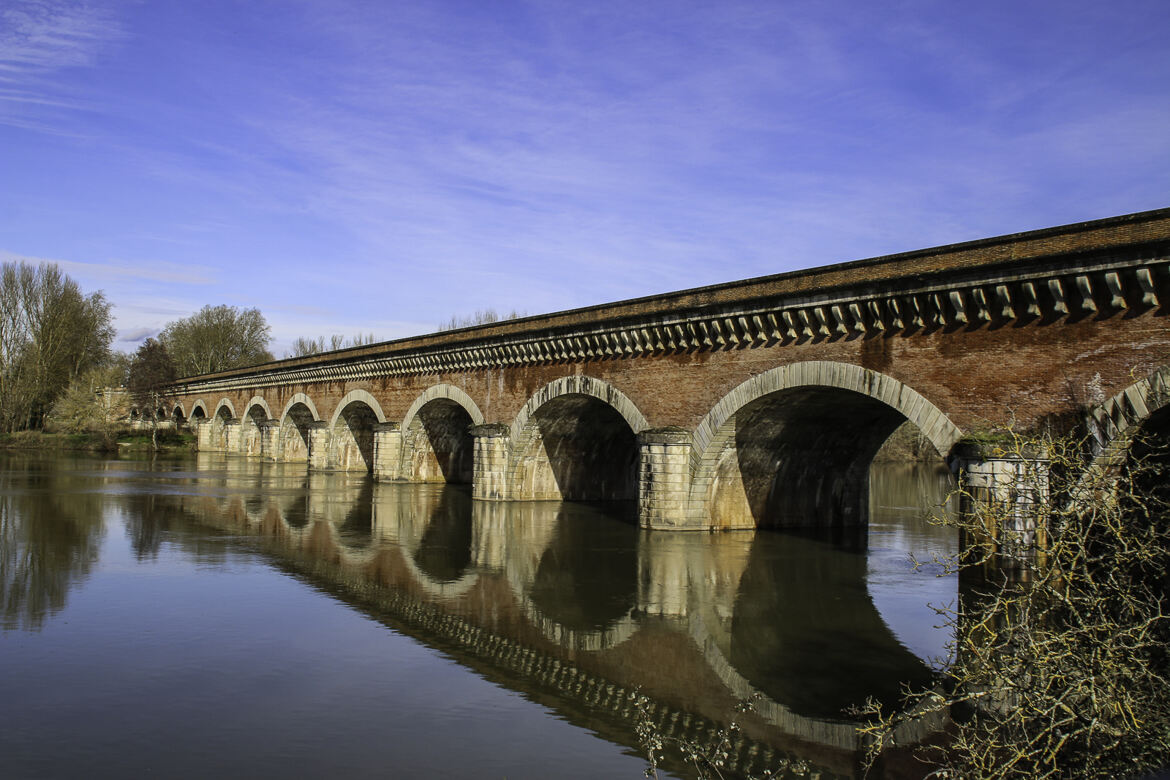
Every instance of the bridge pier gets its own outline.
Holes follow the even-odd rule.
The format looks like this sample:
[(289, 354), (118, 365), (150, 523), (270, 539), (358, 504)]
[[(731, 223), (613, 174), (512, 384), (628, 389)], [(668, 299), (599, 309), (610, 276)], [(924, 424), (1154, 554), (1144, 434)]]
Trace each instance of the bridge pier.
[(197, 450), (201, 452), (208, 452), (214, 449), (212, 442), (213, 422), (210, 418), (204, 418), (195, 421), (195, 427)]
[(511, 493), (507, 471), (510, 447), (510, 428), (506, 425), (497, 423), (472, 426), (469, 431), (473, 438), (473, 470), (472, 497), (477, 499), (504, 500), (511, 498)]
[(222, 430), (223, 442), (223, 451), (229, 453), (238, 453), (240, 450), (240, 440), (241, 422), (239, 418), (231, 418), (223, 422)]
[(637, 438), (639, 451), (638, 474), (638, 514), (640, 527), (651, 529), (676, 529), (689, 528), (689, 498), (691, 486), (691, 470), (692, 436), (688, 430), (672, 427), (642, 431)]
[(384, 423), (376, 423), (373, 427), (373, 476), (376, 481), (403, 481), (406, 477), (402, 472), (403, 450), (403, 437), (400, 422), (389, 421)]
[(330, 445), (330, 435), (329, 424), (324, 421), (315, 421), (305, 425), (308, 435), (308, 462), (310, 470), (327, 470), (330, 466), (329, 459)]
[(258, 424), (260, 432), (260, 453), (261, 457), (271, 460), (279, 460), (279, 443), (280, 425), (279, 421), (272, 419), (268, 419)]
[(981, 442), (962, 442), (956, 448), (952, 459), (960, 474), (960, 510), (966, 517), (978, 520), (980, 527), (979, 538), (962, 540), (963, 546), (982, 545), (987, 552), (995, 554), (1001, 566), (1030, 559), (1045, 546), (1049, 498), (1048, 490), (1049, 460), (1047, 451), (1030, 446), (1013, 447)]

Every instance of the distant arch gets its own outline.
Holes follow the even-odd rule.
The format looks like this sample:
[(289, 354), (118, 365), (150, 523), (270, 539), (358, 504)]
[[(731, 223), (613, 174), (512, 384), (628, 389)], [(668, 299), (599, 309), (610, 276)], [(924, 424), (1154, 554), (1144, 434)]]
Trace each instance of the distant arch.
[(346, 407), (355, 402), (361, 402), (371, 409), (379, 423), (386, 423), (386, 418), (377, 400), (367, 390), (357, 389), (346, 394), (335, 407), (330, 422), (331, 430), (336, 424)]
[(431, 401), (438, 399), (446, 399), (454, 402), (463, 407), (470, 417), (473, 425), (480, 425), (484, 423), (485, 419), (477, 404), (467, 393), (457, 386), (445, 383), (428, 387), (412, 404), (404, 416), (402, 423), (402, 430), (408, 429), (421, 408)]
[(305, 394), (298, 392), (293, 395), (285, 405), (280, 418), (282, 425), (287, 418), (290, 412), (295, 406), (299, 404), (304, 406), (310, 413), (313, 421), (320, 421), (321, 417), (316, 408), (311, 398)]
[(374, 426), (387, 420), (378, 402), (368, 391), (358, 389), (346, 394), (337, 404), (333, 412), (329, 427), (329, 452), (328, 461), (331, 468), (344, 471), (357, 471), (372, 472), (374, 465)]
[(424, 482), (471, 483), (473, 479), (473, 440), (469, 429), (484, 422), (483, 414), (475, 403), (461, 388), (448, 384), (441, 384), (428, 388), (412, 404), (403, 420), (401, 427), (403, 439), (399, 472), (411, 481)]
[(244, 406), (245, 411), (243, 416), (247, 417), (250, 413), (252, 408), (258, 406), (264, 411), (265, 419), (274, 419), (266, 399), (260, 396), (253, 396)]
[[(206, 418), (210, 416), (205, 403), (202, 399), (197, 399), (192, 406), (190, 414), (192, 419), (200, 417)], [(198, 413), (202, 411), (202, 415)]]
[(306, 462), (309, 457), (310, 439), (308, 429), (309, 425), (320, 420), (320, 416), (311, 398), (303, 393), (295, 393), (285, 405), (280, 417), (275, 456), (278, 461), (293, 462)]
[(233, 419), (238, 418), (233, 405), (229, 398), (224, 397), (217, 403), (214, 417), (221, 417), (221, 411), (226, 408), (229, 413), (228, 419)]

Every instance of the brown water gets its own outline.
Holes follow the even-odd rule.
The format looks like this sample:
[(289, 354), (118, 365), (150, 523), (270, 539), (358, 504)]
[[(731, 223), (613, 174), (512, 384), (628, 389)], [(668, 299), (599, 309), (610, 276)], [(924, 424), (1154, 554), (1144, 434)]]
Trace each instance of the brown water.
[[(645, 764), (636, 747), (629, 693), (641, 690), (663, 735), (705, 741), (733, 716), (745, 727), (731, 758), (732, 774), (801, 760), (827, 778), (857, 774), (856, 734), (841, 710), (871, 695), (894, 701), (902, 682), (929, 683), (928, 658), (944, 655), (945, 636), (928, 604), (954, 601), (957, 582), (913, 567), (908, 558), (955, 551), (955, 532), (924, 523), (924, 512), (945, 498), (950, 477), (935, 468), (877, 467), (872, 478), (873, 515), (867, 534), (834, 539), (773, 533), (675, 534), (639, 531), (625, 508), (541, 502), (507, 504), (472, 501), (464, 488), (377, 484), (356, 475), (307, 473), (303, 465), (264, 463), (237, 457), (202, 455), (176, 461), (3, 457), (0, 469), (0, 777), (250, 776), (457, 777), (640, 777)], [(756, 712), (736, 716), (736, 701), (755, 695)]]

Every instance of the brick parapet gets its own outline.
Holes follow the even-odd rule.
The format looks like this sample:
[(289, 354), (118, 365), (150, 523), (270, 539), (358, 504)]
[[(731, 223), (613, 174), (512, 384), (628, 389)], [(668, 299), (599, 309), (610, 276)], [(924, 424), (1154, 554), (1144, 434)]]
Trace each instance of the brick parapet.
[(1097, 315), (1112, 311), (1130, 312), (1162, 306), (1170, 289), (1170, 209), (1150, 212), (755, 279), (330, 353), (182, 380), (179, 392), (210, 392), (319, 381), (357, 381), (376, 377), (728, 349), (760, 344), (797, 344), (872, 334), (912, 336), (929, 332)]

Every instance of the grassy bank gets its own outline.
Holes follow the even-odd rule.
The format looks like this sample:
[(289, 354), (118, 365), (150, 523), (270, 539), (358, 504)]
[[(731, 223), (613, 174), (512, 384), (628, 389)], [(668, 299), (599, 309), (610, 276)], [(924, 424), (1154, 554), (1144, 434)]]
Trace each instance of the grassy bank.
[[(0, 450), (40, 451), (131, 452), (142, 452), (152, 450), (150, 431), (122, 431), (110, 434), (97, 432), (69, 433), (30, 430), (12, 433), (0, 434)], [(195, 446), (195, 434), (167, 430), (158, 432), (159, 451), (170, 452), (194, 450)]]

